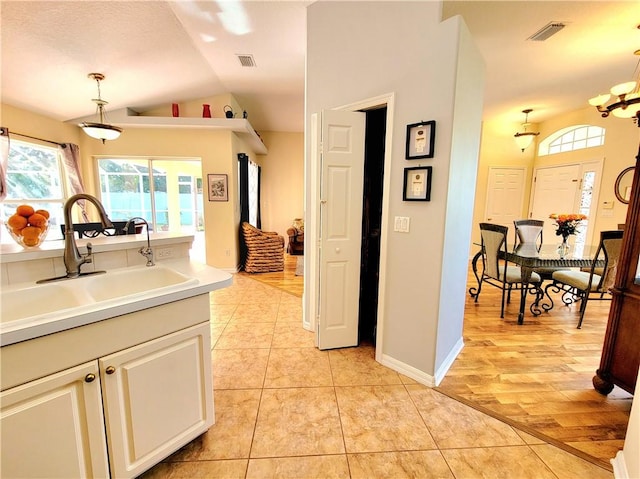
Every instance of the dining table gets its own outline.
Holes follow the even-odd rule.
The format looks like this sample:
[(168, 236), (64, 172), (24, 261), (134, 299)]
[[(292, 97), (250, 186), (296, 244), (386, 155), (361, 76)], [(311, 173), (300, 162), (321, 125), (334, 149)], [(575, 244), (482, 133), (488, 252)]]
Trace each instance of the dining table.
[[(533, 270), (546, 270), (550, 268), (563, 269), (591, 267), (595, 262), (595, 267), (604, 267), (604, 258), (595, 258), (598, 251), (598, 245), (589, 245), (579, 244), (571, 245), (568, 252), (562, 252), (558, 244), (547, 244), (539, 245), (528, 243), (524, 243), (516, 246), (509, 246), (500, 252), (500, 257), (519, 266), (521, 270), (522, 287), (520, 291), (520, 301), (518, 319), (518, 325), (524, 324), (524, 320), (526, 305), (526, 297), (529, 290), (528, 286)], [(537, 292), (535, 301), (530, 305), (530, 311), (536, 317), (544, 311), (549, 311), (553, 306), (553, 300), (546, 307), (540, 308), (540, 301), (543, 295), (540, 287)], [(478, 273), (478, 262), (482, 255), (482, 249), (472, 258), (472, 270), (480, 286), (480, 277)], [(543, 281), (551, 277), (543, 275)]]

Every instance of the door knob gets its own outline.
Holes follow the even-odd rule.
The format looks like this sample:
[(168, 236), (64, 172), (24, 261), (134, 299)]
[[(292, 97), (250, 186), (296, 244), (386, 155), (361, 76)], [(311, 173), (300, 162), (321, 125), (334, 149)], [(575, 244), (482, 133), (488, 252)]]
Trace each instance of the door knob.
[(106, 374), (110, 375), (114, 373), (116, 369), (112, 366), (108, 366), (105, 370)]

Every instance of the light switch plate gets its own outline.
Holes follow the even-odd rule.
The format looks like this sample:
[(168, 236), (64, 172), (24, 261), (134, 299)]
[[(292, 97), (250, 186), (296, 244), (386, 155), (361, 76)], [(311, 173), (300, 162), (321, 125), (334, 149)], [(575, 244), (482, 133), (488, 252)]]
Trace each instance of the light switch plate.
[(410, 222), (410, 218), (408, 217), (404, 217), (396, 216), (394, 220), (394, 231), (408, 233), (409, 231)]

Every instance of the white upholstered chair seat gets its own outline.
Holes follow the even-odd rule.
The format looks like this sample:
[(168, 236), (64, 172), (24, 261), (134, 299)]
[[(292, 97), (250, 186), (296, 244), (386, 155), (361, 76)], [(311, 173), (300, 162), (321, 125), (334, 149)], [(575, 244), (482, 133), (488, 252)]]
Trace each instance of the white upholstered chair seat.
[(594, 292), (598, 291), (598, 287), (601, 277), (594, 273), (591, 283), (591, 287), (589, 289), (589, 282), (590, 274), (589, 272), (573, 270), (559, 270), (552, 274), (552, 279), (583, 291), (590, 289), (590, 291)]
[[(507, 269), (506, 283), (521, 283), (521, 267), (509, 265)], [(541, 277), (536, 272), (532, 272), (529, 282), (532, 283), (537, 283), (541, 282)], [(504, 265), (499, 265), (500, 280), (504, 280)]]

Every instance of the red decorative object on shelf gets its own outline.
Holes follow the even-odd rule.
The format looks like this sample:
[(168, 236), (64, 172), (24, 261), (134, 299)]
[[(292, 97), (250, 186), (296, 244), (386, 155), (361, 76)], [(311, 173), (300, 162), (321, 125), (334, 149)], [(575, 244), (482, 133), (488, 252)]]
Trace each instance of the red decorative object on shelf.
[(211, 118), (211, 114), (210, 105), (208, 104), (203, 104), (203, 110), (202, 117), (205, 118)]
[(172, 103), (172, 116), (175, 117), (179, 117), (179, 105), (176, 103)]

